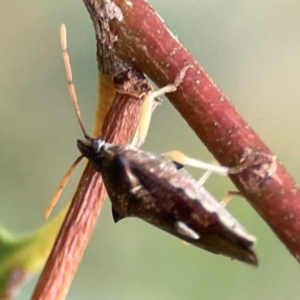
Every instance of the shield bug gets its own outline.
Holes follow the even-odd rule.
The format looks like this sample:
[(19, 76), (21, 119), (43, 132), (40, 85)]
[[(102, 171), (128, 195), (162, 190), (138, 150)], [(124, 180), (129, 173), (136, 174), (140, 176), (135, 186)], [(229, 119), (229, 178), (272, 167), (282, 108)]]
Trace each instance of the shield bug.
[[(164, 155), (158, 155), (140, 150), (131, 144), (121, 145), (115, 145), (107, 143), (100, 138), (91, 138), (85, 131), (80, 115), (76, 99), (70, 95), (75, 106), (76, 113), (86, 139), (77, 141), (77, 145), (81, 154), (91, 162), (96, 171), (101, 173), (112, 205), (112, 213), (114, 221), (117, 222), (127, 217), (137, 217), (189, 243), (216, 254), (220, 254), (257, 266), (257, 258), (252, 248), (256, 240), (254, 236), (250, 235), (234, 217), (184, 169), (181, 163), (176, 162)], [(161, 93), (177, 90), (173, 86), (173, 90), (164, 88)], [(72, 80), (68, 78), (70, 86)], [(155, 98), (159, 93), (155, 91)], [(223, 168), (225, 173), (229, 169)], [(139, 145), (142, 139), (138, 138)], [(154, 97), (149, 94), (149, 99)]]
[(196, 246), (217, 254), (221, 254), (253, 265), (257, 265), (257, 258), (251, 247), (255, 244), (255, 237), (247, 233), (243, 227), (186, 171), (168, 157), (161, 155), (157, 155), (139, 150), (131, 145), (122, 145), (122, 146), (107, 144), (103, 140), (86, 138), (85, 140), (78, 140), (77, 145), (82, 155), (91, 161), (96, 171), (100, 172), (112, 204), (112, 212), (115, 223), (126, 217), (137, 217)]

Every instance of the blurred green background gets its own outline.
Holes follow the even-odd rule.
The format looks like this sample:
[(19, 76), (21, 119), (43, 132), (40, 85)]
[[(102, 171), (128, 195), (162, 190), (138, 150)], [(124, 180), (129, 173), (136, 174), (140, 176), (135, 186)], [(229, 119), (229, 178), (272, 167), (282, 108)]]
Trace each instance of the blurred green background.
[[(67, 24), (69, 48), (76, 86), (84, 121), (91, 128), (95, 103), (96, 79), (95, 41), (92, 24), (82, 1), (69, 0), (35, 1), (19, 1), (12, 0), (0, 2), (0, 140), (0, 225), (20, 234), (28, 234), (43, 224), (42, 213), (63, 175), (77, 156), (76, 139), (82, 135), (69, 98), (60, 48), (59, 29), (62, 22)], [(298, 182), (300, 175), (299, 166), (300, 132), (299, 128), (300, 96), (300, 2), (296, 0), (235, 1), (207, 0), (149, 0), (171, 29), (198, 60), (245, 118), (282, 161)], [(247, 229), (258, 238), (257, 251), (261, 263), (258, 269), (190, 247), (183, 246), (181, 241), (136, 219), (127, 219), (114, 226), (110, 212), (110, 202), (106, 202), (67, 299), (160, 299), (231, 299), (300, 299), (300, 274), (299, 265), (266, 225), (243, 199), (236, 198), (227, 207)], [(155, 112), (149, 136), (143, 149), (155, 152), (163, 152), (173, 149), (179, 149), (192, 156), (211, 161), (212, 157), (171, 105), (166, 101)], [(227, 179), (213, 175), (205, 186), (219, 199), (233, 187)], [(82, 167), (79, 169), (66, 189), (55, 212), (66, 203), (75, 187)], [(17, 299), (29, 299), (36, 280), (36, 278), (24, 287)], [(193, 171), (197, 178), (201, 174)]]

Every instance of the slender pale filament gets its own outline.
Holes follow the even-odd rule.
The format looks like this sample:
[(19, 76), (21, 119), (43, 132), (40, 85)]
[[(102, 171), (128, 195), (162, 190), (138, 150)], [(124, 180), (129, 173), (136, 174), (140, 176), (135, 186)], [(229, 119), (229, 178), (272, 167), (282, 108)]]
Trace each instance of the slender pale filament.
[(63, 189), (66, 185), (72, 173), (81, 160), (82, 160), (83, 156), (82, 155), (78, 157), (64, 176), (61, 181), (55, 193), (49, 203), (44, 213), (44, 219), (48, 219), (51, 213), (53, 208), (56, 204), (61, 194)]

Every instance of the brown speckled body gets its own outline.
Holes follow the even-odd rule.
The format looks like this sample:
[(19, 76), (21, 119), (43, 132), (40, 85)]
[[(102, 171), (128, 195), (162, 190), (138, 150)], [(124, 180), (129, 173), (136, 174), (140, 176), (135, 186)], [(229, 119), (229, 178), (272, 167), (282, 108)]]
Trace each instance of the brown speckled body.
[(177, 165), (167, 157), (146, 152), (137, 149), (130, 145), (118, 146), (103, 143), (100, 147), (93, 147), (93, 143), (85, 141), (78, 141), (78, 146), (83, 155), (91, 161), (95, 169), (102, 174), (105, 185), (112, 204), (113, 216), (116, 222), (126, 217), (137, 217), (196, 246), (217, 254), (221, 254), (250, 264), (257, 265), (257, 258), (252, 249), (255, 240), (207, 191), (194, 180), (190, 174), (183, 169), (178, 169)]

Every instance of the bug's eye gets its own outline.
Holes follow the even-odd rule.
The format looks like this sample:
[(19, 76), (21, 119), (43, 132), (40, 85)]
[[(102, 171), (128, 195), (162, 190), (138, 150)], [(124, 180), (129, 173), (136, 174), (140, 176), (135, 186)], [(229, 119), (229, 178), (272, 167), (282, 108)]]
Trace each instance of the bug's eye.
[(105, 144), (105, 142), (101, 139), (92, 139), (91, 146), (94, 152), (96, 153), (100, 153), (101, 151), (101, 150)]

